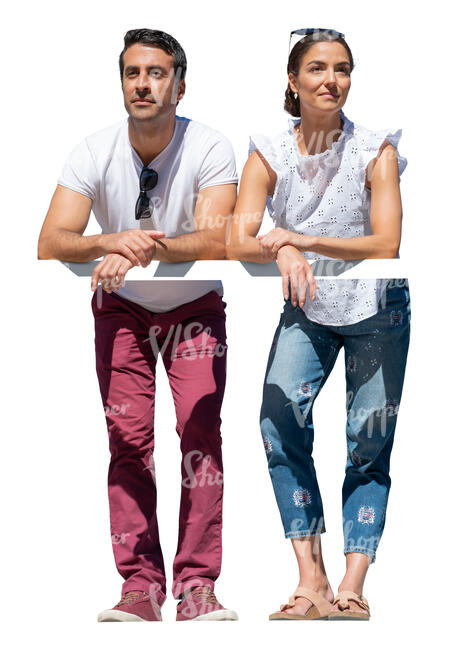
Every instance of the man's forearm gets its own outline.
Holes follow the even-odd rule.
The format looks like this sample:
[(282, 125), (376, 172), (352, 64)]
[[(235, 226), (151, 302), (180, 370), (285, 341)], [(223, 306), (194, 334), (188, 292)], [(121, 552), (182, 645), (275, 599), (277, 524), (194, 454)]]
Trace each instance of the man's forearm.
[(94, 260), (108, 253), (103, 246), (106, 235), (102, 234), (86, 236), (61, 228), (54, 228), (48, 235), (40, 239), (38, 246), (38, 259), (54, 259), (72, 262), (86, 262)]
[(225, 259), (225, 245), (219, 236), (215, 235), (214, 231), (203, 229), (195, 232), (182, 235), (172, 238), (162, 238), (155, 243), (155, 248), (153, 259), (165, 262), (181, 262), (197, 260)]

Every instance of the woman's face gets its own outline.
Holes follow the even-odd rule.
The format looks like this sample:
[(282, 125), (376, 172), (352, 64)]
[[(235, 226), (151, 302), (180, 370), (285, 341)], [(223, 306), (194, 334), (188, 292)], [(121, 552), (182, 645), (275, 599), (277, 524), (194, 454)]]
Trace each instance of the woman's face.
[(301, 60), (297, 77), (289, 72), (289, 83), (292, 91), (298, 93), (301, 106), (304, 110), (315, 109), (328, 112), (333, 111), (337, 112), (342, 108), (346, 101), (350, 87), (351, 79), (350, 74), (351, 70), (348, 55), (344, 47), (339, 42), (323, 41), (312, 45), (305, 53)]

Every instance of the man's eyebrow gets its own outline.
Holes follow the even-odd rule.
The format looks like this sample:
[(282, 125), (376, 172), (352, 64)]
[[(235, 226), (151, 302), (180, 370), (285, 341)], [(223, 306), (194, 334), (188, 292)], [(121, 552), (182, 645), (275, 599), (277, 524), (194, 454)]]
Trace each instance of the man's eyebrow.
[[(166, 73), (166, 69), (159, 65), (153, 64), (155, 65), (152, 65), (146, 66), (147, 71), (156, 69)], [(125, 68), (125, 72), (133, 71), (137, 71), (139, 70), (139, 66), (134, 65), (130, 65)]]

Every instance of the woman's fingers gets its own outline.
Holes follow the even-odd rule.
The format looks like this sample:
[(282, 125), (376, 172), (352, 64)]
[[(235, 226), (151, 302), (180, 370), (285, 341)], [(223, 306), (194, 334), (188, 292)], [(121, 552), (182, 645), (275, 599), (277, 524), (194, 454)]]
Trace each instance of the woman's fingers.
[(292, 306), (297, 306), (298, 288), (298, 281), (297, 264), (293, 264), (290, 274), (291, 299)]
[(314, 301), (316, 294), (316, 289), (317, 287), (314, 275), (310, 266), (309, 264), (309, 268), (307, 271), (307, 280), (309, 287), (309, 291), (310, 299)]
[(282, 276), (282, 288), (284, 299), (287, 300), (289, 299), (289, 274), (287, 273), (283, 273)]
[(304, 267), (299, 273), (299, 295), (298, 293), (299, 303), (300, 307), (303, 308), (305, 304), (306, 300), (307, 284), (306, 270)]

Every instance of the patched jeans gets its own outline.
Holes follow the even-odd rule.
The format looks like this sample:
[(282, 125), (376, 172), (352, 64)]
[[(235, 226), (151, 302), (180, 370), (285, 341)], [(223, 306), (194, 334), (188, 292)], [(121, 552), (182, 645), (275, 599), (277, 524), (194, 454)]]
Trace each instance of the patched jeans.
[(391, 480), (389, 475), (390, 459), (403, 385), (410, 334), (410, 301), (407, 279), (389, 280), (381, 297), (378, 313), (353, 325), (337, 326), (321, 325), (309, 320), (300, 306), (294, 307), (287, 299), (274, 336), (265, 377), (260, 418), (261, 430), (271, 478), (286, 538), (303, 537), (325, 532), (323, 506), (312, 456), (314, 432), (312, 418), (312, 405), (329, 375), (341, 348), (345, 350), (346, 391), (346, 424), (347, 458), (342, 492), (344, 552), (363, 552), (375, 562), (376, 552), (384, 527)]

